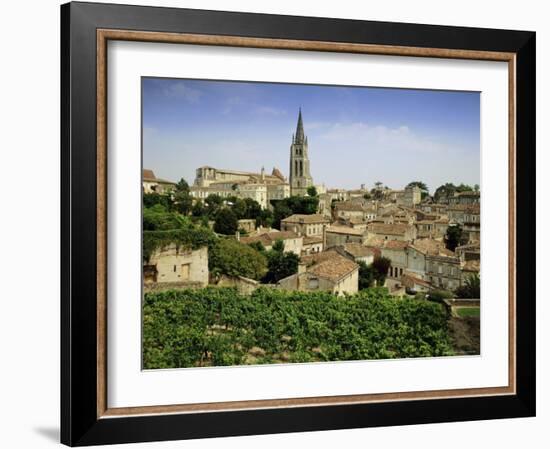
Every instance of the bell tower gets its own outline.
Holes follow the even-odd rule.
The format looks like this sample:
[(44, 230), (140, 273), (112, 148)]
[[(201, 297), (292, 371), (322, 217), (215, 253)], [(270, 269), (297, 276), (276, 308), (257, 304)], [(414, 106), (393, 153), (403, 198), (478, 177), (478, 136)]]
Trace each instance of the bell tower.
[(308, 140), (304, 132), (302, 116), (300, 107), (296, 132), (293, 136), (290, 151), (290, 163), (289, 178), (291, 193), (292, 196), (305, 196), (307, 193), (307, 188), (313, 185), (313, 180), (310, 174), (310, 164), (308, 156)]

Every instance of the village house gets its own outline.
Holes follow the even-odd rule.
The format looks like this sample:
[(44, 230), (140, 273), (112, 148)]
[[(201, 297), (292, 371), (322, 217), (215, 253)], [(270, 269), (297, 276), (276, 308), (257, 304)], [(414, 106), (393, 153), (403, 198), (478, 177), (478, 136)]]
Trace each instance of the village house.
[(325, 248), (329, 248), (335, 246), (339, 246), (344, 245), (347, 243), (356, 243), (363, 244), (366, 236), (365, 231), (360, 230), (345, 226), (332, 225), (325, 228)]
[(348, 243), (342, 246), (337, 246), (333, 249), (346, 257), (347, 257), (357, 262), (363, 262), (368, 265), (372, 264), (374, 260), (375, 256), (375, 250), (358, 243)]
[(406, 289), (407, 293), (412, 294), (419, 292), (428, 292), (431, 288), (431, 284), (428, 282), (409, 273), (405, 273), (400, 279), (401, 283)]
[(428, 279), (427, 272), (427, 258), (431, 256), (453, 257), (454, 253), (446, 248), (443, 242), (428, 238), (418, 239), (409, 244), (407, 251), (407, 272), (416, 277), (426, 280)]
[(407, 251), (408, 242), (400, 240), (388, 240), (383, 242), (383, 244), (380, 249), (382, 257), (384, 257), (390, 260), (391, 264), (388, 270), (388, 277), (394, 279), (400, 279), (407, 267)]
[(456, 247), (455, 251), (456, 255), (460, 258), (461, 262), (466, 262), (472, 260), (480, 260), (480, 242), (473, 242), (475, 243), (460, 246)]
[(181, 284), (191, 286), (207, 286), (209, 281), (208, 258), (208, 250), (206, 246), (195, 250), (186, 249), (173, 243), (156, 250), (152, 253), (148, 261), (143, 265), (144, 281), (145, 285), (157, 283), (159, 284), (166, 283)]
[(148, 169), (143, 169), (142, 174), (142, 187), (143, 193), (147, 194), (152, 193), (157, 193), (162, 194), (169, 193), (175, 190), (176, 183), (162, 179), (156, 177), (153, 171)]
[(295, 214), (281, 220), (281, 231), (291, 231), (306, 236), (323, 236), (325, 228), (329, 225), (330, 221), (328, 218), (320, 214)]
[(322, 252), (324, 247), (323, 242), (323, 236), (307, 236), (303, 238), (302, 255), (307, 255)]
[(366, 214), (365, 207), (360, 203), (349, 201), (343, 202), (336, 202), (334, 205), (335, 218), (340, 219), (353, 219), (366, 220)]
[(369, 224), (367, 228), (368, 232), (368, 239), (375, 238), (386, 240), (394, 240), (411, 241), (416, 238), (416, 229), (414, 226), (400, 223), (394, 224), (376, 223), (374, 222)]
[(449, 204), (453, 205), (458, 204), (480, 204), (480, 191), (465, 191), (463, 192), (455, 192), (454, 196), (449, 198)]
[(284, 246), (284, 252), (292, 252), (299, 256), (301, 255), (303, 247), (303, 236), (291, 231), (278, 231), (274, 230), (258, 234), (258, 233), (251, 236), (241, 237), (237, 234), (237, 237), (240, 242), (246, 244), (261, 243), (266, 250), (271, 250), (274, 244), (279, 240), (283, 242)]
[(359, 267), (356, 263), (334, 251), (331, 250), (308, 256), (303, 256), (297, 273), (283, 279), (278, 282), (278, 287), (284, 290), (313, 292), (318, 291), (327, 291), (339, 295), (356, 293), (358, 290), (358, 275)]
[(462, 279), (460, 259), (453, 254), (452, 256), (444, 255), (426, 255), (426, 276), (428, 281), (436, 288), (453, 291), (461, 285)]

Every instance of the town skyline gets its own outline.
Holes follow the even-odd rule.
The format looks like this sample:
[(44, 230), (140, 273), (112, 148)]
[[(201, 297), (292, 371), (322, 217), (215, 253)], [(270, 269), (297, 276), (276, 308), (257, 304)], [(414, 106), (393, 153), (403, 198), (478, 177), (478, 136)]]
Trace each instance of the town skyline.
[(143, 166), (154, 170), (158, 177), (177, 182), (182, 177), (190, 184), (194, 182), (196, 168), (203, 166), (257, 172), (263, 167), (270, 173), (274, 166), (289, 178), (288, 158), (299, 108), (302, 110), (305, 131), (308, 137), (311, 171), (315, 184), (333, 188), (357, 189), (362, 183), (370, 188), (377, 180), (392, 188), (402, 189), (409, 181), (424, 181), (431, 192), (446, 182), (480, 185), (479, 94), (475, 92), (457, 92), (355, 87), (143, 78)]

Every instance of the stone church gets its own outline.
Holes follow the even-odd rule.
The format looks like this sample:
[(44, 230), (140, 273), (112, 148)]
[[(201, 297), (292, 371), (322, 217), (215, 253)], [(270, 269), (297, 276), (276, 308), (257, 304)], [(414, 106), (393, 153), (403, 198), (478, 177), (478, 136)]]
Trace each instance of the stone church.
[(314, 185), (310, 172), (310, 162), (308, 156), (308, 140), (306, 135), (305, 137), (301, 109), (299, 111), (296, 133), (292, 136), (292, 143), (290, 149), (290, 168), (289, 172), (290, 194), (293, 196), (303, 196), (307, 194), (307, 188)]

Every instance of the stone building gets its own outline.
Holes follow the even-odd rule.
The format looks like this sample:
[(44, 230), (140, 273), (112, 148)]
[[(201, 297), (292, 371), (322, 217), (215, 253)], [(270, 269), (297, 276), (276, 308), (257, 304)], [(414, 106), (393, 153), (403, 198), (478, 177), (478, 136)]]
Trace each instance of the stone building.
[(291, 196), (306, 196), (308, 187), (314, 186), (312, 177), (310, 173), (310, 164), (308, 154), (308, 141), (307, 136), (305, 136), (302, 118), (301, 109), (299, 110), (298, 121), (296, 131), (292, 138), (292, 143), (290, 149), (290, 160), (289, 179)]
[(314, 292), (315, 291), (327, 291), (339, 295), (356, 293), (358, 290), (358, 276), (359, 266), (351, 260), (331, 250), (308, 256), (303, 256), (297, 273), (286, 278), (282, 279), (278, 282), (278, 287), (285, 290), (302, 291)]
[(426, 277), (433, 287), (453, 291), (461, 285), (462, 277), (460, 259), (453, 254), (452, 256), (440, 254), (442, 255), (430, 255), (426, 256)]
[(375, 250), (371, 248), (365, 246), (359, 243), (349, 243), (338, 247), (334, 247), (334, 249), (343, 255), (357, 262), (363, 262), (369, 265), (373, 263), (375, 256)]
[(302, 255), (306, 255), (318, 253), (323, 251), (324, 247), (323, 236), (304, 236), (303, 239), (302, 251)]
[(271, 175), (267, 175), (262, 167), (260, 173), (256, 173), (232, 170), (218, 169), (204, 165), (196, 170), (196, 177), (193, 186), (190, 187), (190, 196), (203, 200), (213, 193), (223, 198), (227, 198), (233, 196), (244, 199), (250, 198), (258, 202), (264, 209), (270, 207), (270, 201), (283, 199), (290, 196), (290, 187), (285, 178), (277, 168), (273, 168)]
[(363, 244), (365, 240), (365, 231), (360, 230), (345, 226), (333, 225), (325, 228), (325, 248), (330, 248), (334, 246), (339, 246), (344, 245), (348, 243), (354, 243)]
[(382, 257), (384, 257), (390, 260), (391, 264), (388, 270), (388, 277), (394, 279), (400, 279), (407, 268), (407, 252), (408, 242), (400, 240), (386, 240), (380, 248)]
[(396, 195), (396, 204), (410, 207), (414, 207), (421, 202), (421, 191), (419, 187), (415, 186), (406, 187), (403, 191), (399, 191)]
[(375, 238), (373, 239), (392, 240), (413, 241), (416, 237), (416, 229), (414, 226), (400, 223), (392, 224), (379, 223), (373, 222), (367, 226), (368, 234), (368, 239)]
[(324, 229), (329, 225), (330, 221), (328, 218), (320, 214), (295, 214), (281, 220), (281, 231), (292, 231), (300, 234), (304, 236), (324, 236)]
[(208, 261), (208, 251), (207, 247), (203, 247), (196, 250), (186, 249), (179, 247), (175, 244), (170, 244), (162, 248), (155, 250), (143, 267), (144, 279), (144, 284), (165, 283), (169, 283), (193, 286), (204, 286), (208, 285), (209, 278)]
[(153, 171), (149, 169), (143, 169), (142, 174), (142, 189), (144, 194), (154, 193), (165, 194), (174, 191), (176, 186), (176, 183), (162, 179), (156, 177)]

